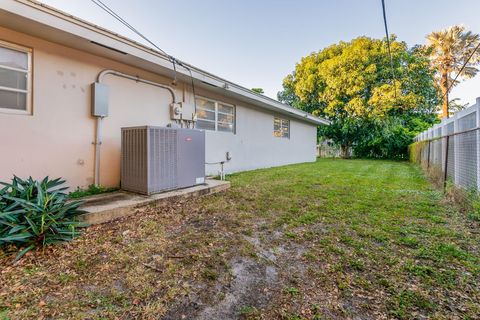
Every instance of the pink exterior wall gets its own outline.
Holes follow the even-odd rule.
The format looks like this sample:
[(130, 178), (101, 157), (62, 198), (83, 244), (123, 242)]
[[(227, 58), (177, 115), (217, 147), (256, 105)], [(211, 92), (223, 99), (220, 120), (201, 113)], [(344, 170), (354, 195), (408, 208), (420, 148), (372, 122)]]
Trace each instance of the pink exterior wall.
[[(22, 177), (42, 178), (46, 175), (65, 178), (71, 187), (84, 187), (93, 183), (94, 167), (95, 118), (91, 116), (90, 85), (96, 81), (98, 73), (105, 69), (112, 69), (169, 85), (172, 80), (133, 67), (6, 29), (0, 27), (0, 39), (33, 49), (33, 115), (17, 115), (0, 112), (0, 181), (7, 181), (15, 174)], [(315, 160), (316, 126), (291, 119), (291, 140), (273, 137), (273, 113), (203, 90), (198, 89), (197, 94), (236, 105), (237, 115), (236, 123), (237, 133), (207, 132), (207, 161), (223, 161), (226, 150), (232, 153), (234, 159), (225, 166), (228, 172)], [(169, 114), (170, 95), (167, 91), (148, 85), (108, 75), (104, 82), (110, 87), (109, 116), (103, 121), (103, 141), (101, 155), (101, 184), (107, 186), (118, 186), (120, 173), (120, 128), (126, 126), (147, 125), (165, 125), (171, 122)], [(181, 83), (177, 86), (177, 98), (192, 102), (189, 86)], [(217, 173), (218, 167), (207, 165), (207, 173)]]
[[(6, 29), (0, 27), (0, 39), (33, 49), (33, 115), (19, 115), (7, 113), (0, 113), (0, 181), (8, 180), (14, 174), (24, 177), (31, 175), (36, 179), (48, 175), (55, 177), (60, 175), (68, 181), (70, 186), (86, 186), (93, 183), (94, 171), (94, 156), (95, 118), (90, 115), (90, 84), (96, 81), (97, 74), (105, 69), (114, 69), (168, 84), (167, 80), (155, 75), (95, 56), (48, 42)], [(119, 160), (117, 156), (119, 145), (119, 127), (123, 126), (148, 124), (165, 125), (169, 122), (168, 106), (170, 98), (168, 92), (146, 85), (123, 79), (106, 76), (105, 83), (111, 85), (110, 116), (104, 120), (104, 142), (103, 146), (101, 180), (103, 185), (118, 185)]]

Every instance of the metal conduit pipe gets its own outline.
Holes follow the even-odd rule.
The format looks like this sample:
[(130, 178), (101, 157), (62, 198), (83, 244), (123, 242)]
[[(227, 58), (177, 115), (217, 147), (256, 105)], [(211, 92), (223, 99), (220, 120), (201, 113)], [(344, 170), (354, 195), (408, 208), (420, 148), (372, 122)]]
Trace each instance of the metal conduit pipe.
[[(175, 91), (170, 87), (166, 85), (148, 80), (135, 76), (130, 75), (114, 70), (107, 69), (100, 72), (97, 77), (97, 82), (101, 84), (105, 76), (111, 75), (128, 79), (138, 82), (147, 84), (161, 88), (167, 90), (171, 95), (172, 99), (172, 103), (176, 103), (176, 98)], [(95, 185), (100, 185), (100, 155), (102, 140), (102, 122), (104, 117), (97, 117), (96, 122), (96, 129), (95, 146), (94, 181)]]
[(172, 97), (172, 103), (176, 103), (176, 97), (175, 92), (171, 87), (155, 82), (149, 80), (143, 79), (137, 76), (134, 76), (123, 73), (113, 70), (111, 70), (107, 69), (100, 72), (97, 77), (97, 82), (101, 83), (103, 79), (106, 75), (112, 75), (116, 76), (121, 77), (143, 83), (158, 87), (165, 89), (169, 91)]

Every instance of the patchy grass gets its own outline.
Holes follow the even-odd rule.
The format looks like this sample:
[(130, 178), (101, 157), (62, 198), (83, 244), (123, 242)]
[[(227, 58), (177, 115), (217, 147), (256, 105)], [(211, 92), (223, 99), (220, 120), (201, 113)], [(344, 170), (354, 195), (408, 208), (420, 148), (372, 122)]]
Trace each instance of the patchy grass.
[(86, 187), (88, 188), (83, 189), (79, 187), (78, 186), (76, 190), (69, 193), (69, 197), (73, 199), (76, 199), (94, 195), (113, 192), (119, 190), (118, 188), (110, 188), (102, 186), (98, 186), (93, 184)]
[(480, 256), (479, 249), (480, 237), (478, 220), (445, 204), (443, 194), (432, 187), (417, 168), (405, 162), (323, 159), (316, 162), (248, 172), (228, 176), (233, 186), (226, 193), (141, 209), (135, 216), (104, 225), (88, 228), (85, 235), (71, 243), (28, 254), (19, 264), (11, 265), (12, 253), (4, 252), (1, 256), (0, 316), (15, 319), (38, 318), (98, 319), (129, 318), (158, 319), (232, 319), (298, 319), (393, 318), (476, 319), (480, 313)]

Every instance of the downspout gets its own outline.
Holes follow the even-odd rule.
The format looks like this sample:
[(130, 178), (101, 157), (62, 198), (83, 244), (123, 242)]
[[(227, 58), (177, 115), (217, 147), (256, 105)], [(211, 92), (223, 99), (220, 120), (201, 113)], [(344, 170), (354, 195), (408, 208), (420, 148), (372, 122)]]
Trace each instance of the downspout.
[[(128, 79), (138, 82), (147, 84), (161, 88), (167, 90), (171, 95), (172, 103), (176, 103), (176, 98), (175, 91), (171, 87), (135, 76), (130, 75), (113, 70), (106, 69), (100, 72), (97, 77), (97, 82), (101, 83), (106, 75), (111, 75)], [(96, 135), (94, 144), (95, 146), (94, 181), (95, 185), (100, 185), (100, 156), (102, 140), (102, 127), (103, 117), (97, 117), (96, 122)]]

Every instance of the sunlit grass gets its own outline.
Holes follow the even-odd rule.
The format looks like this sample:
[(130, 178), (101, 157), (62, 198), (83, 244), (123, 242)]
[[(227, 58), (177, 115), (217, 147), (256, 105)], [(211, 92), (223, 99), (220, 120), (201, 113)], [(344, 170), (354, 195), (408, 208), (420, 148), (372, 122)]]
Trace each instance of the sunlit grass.
[(198, 309), (184, 310), (180, 302), (192, 295), (197, 296), (203, 306), (213, 306), (225, 299), (235, 279), (232, 269), (232, 260), (240, 258), (255, 264), (258, 268), (274, 268), (279, 277), (273, 283), (265, 284), (262, 274), (253, 274), (263, 287), (258, 292), (274, 292), (266, 304), (260, 304), (261, 297), (239, 302), (237, 316), (255, 319), (392, 318), (410, 319), (419, 318), (456, 318), (473, 319), (480, 314), (480, 295), (478, 287), (480, 272), (478, 223), (444, 203), (442, 192), (433, 188), (418, 169), (409, 163), (392, 161), (323, 159), (316, 162), (246, 172), (227, 176), (233, 185), (228, 192), (145, 209), (128, 219), (89, 229), (85, 235), (73, 243), (29, 255), (18, 266), (11, 266), (9, 257), (2, 258), (0, 316), (8, 315), (12, 319), (40, 318), (157, 318), (177, 308), (180, 313), (173, 313), (173, 318), (188, 311), (186, 318), (193, 317)]

